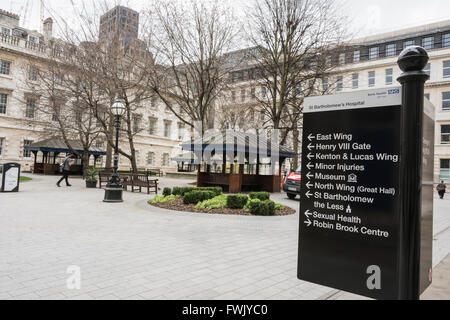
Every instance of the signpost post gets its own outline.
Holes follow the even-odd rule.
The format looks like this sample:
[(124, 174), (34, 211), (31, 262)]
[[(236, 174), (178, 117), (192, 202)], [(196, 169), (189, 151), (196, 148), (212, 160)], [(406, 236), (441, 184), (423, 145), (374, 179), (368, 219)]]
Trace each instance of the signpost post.
[[(427, 192), (431, 192), (431, 201), (422, 201), (422, 166), (425, 162), (432, 167), (433, 160), (423, 161), (422, 156), (432, 157), (433, 135), (423, 140), (424, 125), (423, 89), (426, 78), (421, 70), (425, 67), (423, 49), (409, 48), (400, 55), (399, 64), (405, 73), (399, 79), (403, 87), (353, 92), (330, 96), (313, 97), (305, 100), (303, 141), (298, 274), (299, 279), (378, 299), (419, 299), (420, 273), (426, 273), (426, 280), (422, 285), (422, 291), (430, 284), (431, 250), (430, 222), (433, 188), (427, 187)], [(423, 235), (430, 243), (421, 247), (421, 213), (426, 212), (427, 217)], [(427, 121), (427, 135), (431, 132), (430, 125), (434, 128), (434, 122)], [(426, 260), (420, 268), (421, 250)], [(427, 210), (421, 210), (421, 205), (426, 205)], [(421, 148), (427, 148), (425, 154)]]

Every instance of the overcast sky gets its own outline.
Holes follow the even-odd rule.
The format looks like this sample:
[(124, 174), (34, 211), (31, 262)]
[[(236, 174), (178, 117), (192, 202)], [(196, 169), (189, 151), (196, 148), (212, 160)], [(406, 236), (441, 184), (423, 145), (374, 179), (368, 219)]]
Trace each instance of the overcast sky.
[[(426, 1), (412, 0), (335, 0), (339, 2), (343, 13), (347, 15), (351, 23), (350, 31), (356, 38), (364, 36), (432, 22), (450, 19), (450, 0), (430, 0)], [(27, 28), (39, 30), (39, 14), (40, 0), (1, 0), (0, 8), (25, 15), (25, 6), (28, 2), (28, 8), (25, 21), (21, 21), (22, 25)], [(56, 12), (60, 15), (65, 16), (70, 14), (71, 0), (48, 0), (44, 0), (45, 6)], [(143, 0), (106, 0), (112, 4), (119, 2), (129, 6), (138, 11), (142, 10), (143, 6), (149, 1)], [(228, 0), (237, 10), (241, 15), (249, 1), (245, 0)], [(76, 4), (84, 0), (73, 0)], [(209, 1), (207, 0), (196, 0), (199, 1)], [(169, 0), (159, 0), (162, 1), (171, 1)], [(47, 18), (48, 13), (44, 14)]]

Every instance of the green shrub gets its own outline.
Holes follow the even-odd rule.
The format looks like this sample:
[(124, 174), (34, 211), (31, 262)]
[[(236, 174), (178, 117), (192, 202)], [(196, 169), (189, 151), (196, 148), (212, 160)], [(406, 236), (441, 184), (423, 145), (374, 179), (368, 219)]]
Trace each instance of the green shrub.
[(163, 190), (163, 196), (169, 196), (173, 193), (172, 192), (171, 188), (167, 187), (166, 186)]
[(264, 216), (273, 216), (275, 213), (275, 203), (271, 200), (264, 200), (266, 201), (262, 201), (260, 205), (258, 214)]
[(284, 206), (283, 205), (279, 203), (275, 203), (275, 210), (279, 211), (277, 210), (283, 210), (284, 208)]
[(251, 192), (249, 195), (250, 198), (253, 199), (258, 199), (262, 201), (269, 200), (270, 198), (270, 193), (266, 192)]
[(260, 208), (261, 200), (257, 199), (249, 199), (247, 203), (244, 207), (244, 210), (251, 213), (255, 215), (259, 213)]
[(238, 194), (236, 195), (228, 195), (227, 200), (227, 207), (231, 209), (243, 209), (245, 205), (246, 205), (248, 201), (248, 197), (246, 195)]
[(173, 195), (177, 195), (182, 196), (182, 188), (180, 187), (173, 187), (172, 192)]
[(219, 195), (212, 199), (206, 200), (202, 202), (199, 202), (196, 206), (196, 208), (205, 210), (209, 210), (223, 208), (226, 206), (227, 198), (227, 196), (223, 195)]
[(216, 192), (214, 193), (218, 196), (222, 194), (222, 187), (198, 187), (193, 190), (200, 191), (209, 191)]
[(177, 195), (171, 195), (167, 196), (157, 196), (150, 200), (150, 203), (154, 204), (161, 203), (173, 202), (177, 200), (177, 199), (181, 197)]
[(275, 214), (275, 208), (278, 207), (276, 203), (271, 200), (266, 200), (262, 201), (258, 199), (250, 199), (247, 204), (244, 208), (245, 211), (249, 212), (254, 215), (269, 216), (271, 216)]
[(91, 182), (97, 182), (97, 178), (96, 176), (98, 172), (96, 169), (96, 168), (91, 167), (86, 170), (86, 181)]
[(212, 199), (217, 196), (216, 195), (213, 191), (203, 191), (195, 190), (185, 194), (183, 197), (183, 203), (186, 204), (197, 204), (206, 200)]
[(183, 196), (188, 193), (194, 191), (211, 191), (215, 193), (216, 195), (217, 196), (222, 194), (222, 188), (220, 187), (173, 187), (172, 192), (172, 194), (177, 195)]

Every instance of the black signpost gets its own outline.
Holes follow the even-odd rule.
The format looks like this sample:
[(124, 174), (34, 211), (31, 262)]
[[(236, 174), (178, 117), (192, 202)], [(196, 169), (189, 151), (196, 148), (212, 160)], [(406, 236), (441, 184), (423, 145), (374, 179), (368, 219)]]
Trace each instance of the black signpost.
[[(430, 145), (434, 144), (433, 136), (423, 139), (424, 126), (423, 87), (427, 77), (422, 71), (428, 59), (423, 48), (415, 47), (404, 50), (399, 59), (399, 64), (404, 73), (399, 79), (403, 87), (345, 93), (337, 95), (308, 98), (305, 102), (302, 157), (302, 173), (298, 273), (299, 279), (378, 299), (418, 299), (419, 295), (430, 283), (429, 270), (431, 266), (430, 254), (426, 251), (427, 262), (421, 266), (421, 250), (431, 250), (431, 244), (421, 247), (421, 226), (423, 146), (428, 146), (427, 156), (430, 157)], [(420, 289), (420, 277), (426, 272), (426, 280)], [(427, 241), (431, 241), (429, 226), (425, 231)], [(430, 214), (430, 202), (426, 211), (428, 218)], [(427, 123), (427, 132), (431, 132), (429, 126), (434, 124)]]

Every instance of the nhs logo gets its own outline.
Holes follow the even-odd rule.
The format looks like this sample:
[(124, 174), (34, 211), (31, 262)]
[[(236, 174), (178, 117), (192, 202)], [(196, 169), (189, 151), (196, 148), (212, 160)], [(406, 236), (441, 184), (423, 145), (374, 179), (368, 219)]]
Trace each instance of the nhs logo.
[(388, 89), (388, 94), (390, 95), (394, 94), (398, 94), (400, 93), (400, 89), (390, 89), (389, 91)]

